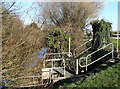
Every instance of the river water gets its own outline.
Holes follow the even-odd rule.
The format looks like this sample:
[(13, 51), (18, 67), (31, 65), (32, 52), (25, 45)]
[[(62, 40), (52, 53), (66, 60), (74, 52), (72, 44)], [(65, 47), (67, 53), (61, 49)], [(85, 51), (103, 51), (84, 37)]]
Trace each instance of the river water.
[(34, 66), (34, 63), (36, 63), (42, 59), (45, 54), (46, 52), (47, 54), (48, 48), (42, 48), (41, 50), (37, 52), (35, 56), (37, 56), (37, 58), (31, 60), (27, 63), (23, 65), (24, 67), (33, 66)]

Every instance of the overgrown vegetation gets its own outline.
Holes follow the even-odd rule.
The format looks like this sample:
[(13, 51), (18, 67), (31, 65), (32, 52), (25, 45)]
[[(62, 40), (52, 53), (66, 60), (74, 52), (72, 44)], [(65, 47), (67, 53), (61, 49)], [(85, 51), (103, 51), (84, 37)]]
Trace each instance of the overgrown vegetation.
[(112, 28), (111, 24), (113, 23), (108, 22), (103, 19), (99, 20), (96, 20), (91, 22), (91, 23), (93, 30), (93, 39), (92, 43), (93, 51), (97, 50), (99, 48), (104, 47), (102, 46), (106, 44), (109, 43), (110, 32)]
[[(19, 17), (14, 10), (14, 9), (11, 10), (15, 3), (13, 1), (13, 4), (8, 7), (9, 5), (4, 7), (3, 5), (2, 10), (2, 55), (2, 77), (3, 81), (12, 80), (14, 81), (14, 79), (23, 76), (41, 75), (42, 64), (42, 60), (36, 63), (34, 60), (38, 60), (38, 55), (35, 54), (40, 51), (43, 48), (48, 46), (51, 49), (50, 52), (59, 52), (68, 51), (68, 44), (64, 43), (68, 41), (68, 36), (69, 38), (70, 36), (72, 45), (71, 46), (71, 51), (72, 53), (73, 49), (77, 47), (84, 42), (83, 37), (84, 39), (84, 33), (83, 28), (85, 28), (91, 19), (94, 19), (102, 8), (102, 3), (97, 2), (93, 2), (81, 3), (83, 2), (77, 3), (68, 3), (70, 2), (62, 3), (49, 3), (40, 4), (41, 8), (42, 14), (39, 19), (43, 23), (40, 29), (36, 23), (32, 23), (24, 28), (22, 22)], [(29, 64), (30, 61), (33, 61), (34, 66), (30, 65), (30, 67), (24, 65)], [(53, 28), (59, 28), (59, 30), (54, 30), (53, 32)], [(83, 48), (79, 50), (82, 50), (87, 47), (83, 47)], [(7, 85), (5, 86), (9, 86), (11, 85)], [(4, 4), (4, 3), (5, 2), (1, 3)], [(16, 9), (18, 9), (17, 6)], [(48, 45), (45, 44), (49, 43), (48, 44)], [(46, 40), (47, 37), (47, 42)]]
[[(12, 14), (7, 10), (5, 10), (2, 16), (2, 77), (3, 81), (6, 81), (14, 79), (18, 77), (30, 75), (39, 75), (41, 74), (40, 70), (42, 67), (42, 61), (40, 61), (37, 63), (33, 62), (34, 66), (30, 65), (32, 67), (28, 67), (27, 65), (27, 69), (25, 66), (27, 63), (28, 65), (31, 60), (36, 60), (38, 59), (36, 55), (36, 54), (43, 46), (42, 42), (43, 43), (45, 43), (45, 37), (47, 36), (47, 32), (44, 33), (42, 30), (39, 30), (35, 28), (30, 25), (30, 27), (24, 29), (22, 23), (18, 17), (14, 14)], [(11, 85), (7, 85), (5, 86), (9, 86)]]
[[(109, 40), (111, 30), (112, 28), (111, 24), (113, 24), (109, 22), (104, 20), (105, 19), (102, 19), (100, 20), (91, 21), (91, 23), (93, 30), (93, 34), (92, 47), (91, 52), (93, 52), (102, 47), (108, 44), (109, 42), (110, 44), (110, 38)], [(90, 56), (89, 60), (93, 61), (96, 60), (109, 52), (111, 47), (107, 47), (107, 50), (104, 49), (97, 52)]]
[(46, 42), (48, 47), (49, 47), (50, 52), (53, 53), (57, 53), (68, 52), (68, 46), (69, 42), (68, 39), (69, 39), (66, 32), (62, 32), (64, 31), (58, 29), (54, 29), (51, 33), (50, 31), (48, 38), (47, 36), (47, 42)]

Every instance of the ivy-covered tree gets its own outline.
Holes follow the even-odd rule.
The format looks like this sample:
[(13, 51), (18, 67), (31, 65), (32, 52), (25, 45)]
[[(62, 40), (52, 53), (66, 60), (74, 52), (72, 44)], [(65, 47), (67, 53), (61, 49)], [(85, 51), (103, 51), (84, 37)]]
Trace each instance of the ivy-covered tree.
[(111, 24), (113, 24), (109, 22), (104, 20), (105, 19), (100, 19), (102, 20), (96, 20), (91, 22), (91, 23), (93, 30), (93, 39), (92, 43), (93, 51), (96, 50), (106, 44), (109, 43), (110, 32), (112, 27)]
[[(95, 51), (100, 48), (104, 46), (109, 43), (110, 32), (112, 27), (111, 26), (112, 23), (109, 22), (104, 20), (105, 19), (100, 19), (102, 20), (96, 20), (91, 22), (91, 23), (93, 30), (93, 36), (92, 47), (92, 51)], [(101, 50), (97, 52), (91, 56), (91, 60), (93, 61), (99, 58), (109, 52), (106, 50)], [(110, 58), (105, 58), (108, 59)]]
[(49, 51), (52, 53), (66, 52), (68, 51), (68, 35), (67, 37), (65, 30), (64, 32), (58, 29), (54, 29), (51, 33), (50, 31), (48, 38), (47, 36), (47, 46), (49, 47)]

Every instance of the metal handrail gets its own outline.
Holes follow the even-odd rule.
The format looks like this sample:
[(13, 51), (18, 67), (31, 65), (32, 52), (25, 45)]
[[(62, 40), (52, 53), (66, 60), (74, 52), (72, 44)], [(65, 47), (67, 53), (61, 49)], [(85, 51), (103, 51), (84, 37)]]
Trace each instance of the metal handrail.
[[(90, 47), (88, 48), (87, 49), (83, 51), (79, 54), (77, 55), (80, 55), (84, 53), (93, 47)], [(75, 58), (77, 57), (76, 55)]]
[(59, 61), (64, 59), (60, 58), (62, 59), (58, 58), (60, 59), (48, 59), (43, 61), (53, 61), (51, 60)]
[(109, 43), (109, 44), (93, 52), (87, 56), (87, 57), (101, 50), (102, 49), (103, 49), (109, 46), (110, 45), (114, 46), (113, 45), (113, 43)]
[(81, 67), (85, 67), (81, 65), (80, 62), (82, 59), (86, 59), (86, 57), (81, 57), (79, 60), (79, 66)]
[(29, 76), (19, 77), (19, 79), (26, 78), (33, 78), (38, 77), (42, 77), (44, 75), (40, 75), (38, 76)]
[[(107, 45), (93, 52), (85, 57), (83, 57), (79, 59), (79, 63), (80, 67), (86, 67), (86, 72), (87, 70), (87, 66), (88, 66), (94, 63), (108, 55), (112, 53), (112, 57), (113, 57), (113, 53), (114, 49), (113, 46), (114, 48), (113, 43), (111, 43)], [(112, 45), (112, 51), (103, 56), (92, 62), (88, 64), (87, 65), (87, 60), (89, 56), (90, 56), (103, 49), (109, 46)], [(82, 66), (80, 63), (81, 59), (82, 59), (85, 58), (86, 60), (86, 65)]]
[[(68, 54), (70, 54), (72, 57), (72, 53), (70, 52), (64, 52), (60, 53), (46, 53), (43, 58), (46, 59), (44, 58), (48, 55), (52, 55), (52, 60), (51, 58), (49, 59), (44, 60), (43, 66), (45, 67), (45, 62), (47, 61), (51, 61), (52, 63), (52, 68), (51, 66), (52, 72), (52, 77), (53, 75), (53, 69), (55, 69), (64, 68), (64, 75), (65, 77), (65, 60), (63, 55)], [(64, 66), (64, 67), (55, 67), (54, 63), (56, 62), (54, 61), (60, 61), (58, 60), (63, 60)], [(57, 58), (56, 60), (55, 55), (60, 55), (61, 53), (62, 57), (63, 58)], [(54, 58), (53, 59), (53, 57), (54, 57)]]
[(64, 52), (60, 53), (46, 53), (43, 58), (45, 58), (47, 54), (48, 55), (56, 55), (65, 54), (63, 55), (67, 54), (70, 54), (72, 57), (72, 53), (70, 52)]
[[(70, 54), (72, 57), (72, 53), (70, 52), (64, 52), (60, 53), (46, 53), (43, 58), (46, 59), (44, 58), (48, 55), (54, 55), (52, 56), (63, 54), (61, 55)], [(57, 59), (53, 58), (54, 59), (48, 59), (44, 60), (43, 65), (45, 68), (45, 61), (54, 61), (54, 62), (58, 60), (64, 60), (62, 58), (60, 59), (61, 58)]]
[[(20, 86), (14, 86), (17, 87), (31, 87), (41, 85), (43, 85), (43, 77), (47, 76), (45, 75), (40, 75), (36, 76), (27, 76), (15, 78), (14, 80), (22, 79), (35, 78), (39, 78), (40, 76), (41, 80), (41, 84), (32, 85)], [(45, 84), (50, 84), (52, 80), (51, 75), (52, 74), (50, 70), (49, 72), (49, 76), (48, 76), (50, 80), (48, 83)]]
[(88, 66), (94, 63), (108, 55), (112, 53), (112, 51), (103, 56), (92, 62), (88, 64)]
[[(89, 42), (93, 40), (94, 39), (90, 39), (90, 40), (86, 42), (78, 47), (74, 49), (73, 53), (74, 57), (77, 57), (79, 55), (75, 56), (75, 51), (79, 48), (85, 45)], [(82, 54), (91, 48), (90, 46), (89, 48), (79, 54), (80, 56)]]

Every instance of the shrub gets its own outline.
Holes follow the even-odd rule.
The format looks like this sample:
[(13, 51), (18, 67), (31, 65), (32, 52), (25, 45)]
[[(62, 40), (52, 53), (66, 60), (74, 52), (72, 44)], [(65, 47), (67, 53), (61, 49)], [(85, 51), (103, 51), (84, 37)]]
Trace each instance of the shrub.
[(52, 53), (57, 53), (64, 52), (68, 52), (68, 48), (69, 42), (68, 44), (69, 40), (68, 42), (68, 35), (67, 37), (65, 30), (64, 32), (59, 29), (57, 29), (53, 28), (55, 29), (51, 32), (50, 32), (48, 37), (47, 38), (47, 43), (46, 41), (48, 48), (49, 46), (49, 51)]
[(96, 50), (101, 47), (105, 44), (109, 43), (110, 32), (112, 27), (111, 24), (113, 23), (108, 22), (103, 19), (99, 20), (96, 20), (91, 22), (91, 23), (93, 30), (93, 39), (92, 43), (93, 51)]

